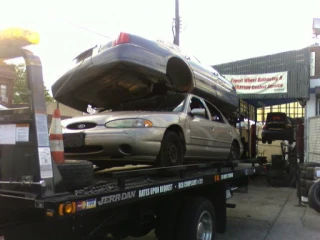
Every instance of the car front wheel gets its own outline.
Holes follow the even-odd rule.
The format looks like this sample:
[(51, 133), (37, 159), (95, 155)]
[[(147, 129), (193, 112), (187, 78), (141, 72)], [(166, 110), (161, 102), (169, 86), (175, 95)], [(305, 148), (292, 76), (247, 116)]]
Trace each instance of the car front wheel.
[(179, 165), (183, 163), (183, 159), (184, 155), (183, 150), (183, 144), (181, 138), (175, 132), (168, 130), (165, 134), (164, 136), (161, 144), (161, 148), (156, 161), (157, 165), (162, 166), (168, 166)]

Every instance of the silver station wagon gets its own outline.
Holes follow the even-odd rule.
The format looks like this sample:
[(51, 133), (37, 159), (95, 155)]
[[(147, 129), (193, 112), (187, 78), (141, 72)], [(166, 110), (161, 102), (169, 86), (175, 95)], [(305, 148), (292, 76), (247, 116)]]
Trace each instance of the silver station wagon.
[(231, 125), (220, 111), (210, 102), (193, 94), (172, 92), (164, 95), (158, 95), (121, 104), (117, 107), (97, 113), (67, 119), (62, 121), (64, 138), (64, 143), (66, 158), (73, 159), (86, 159), (103, 168), (135, 163), (150, 163), (160, 166), (178, 165), (188, 161), (224, 161), (239, 159), (243, 149), (237, 129)]

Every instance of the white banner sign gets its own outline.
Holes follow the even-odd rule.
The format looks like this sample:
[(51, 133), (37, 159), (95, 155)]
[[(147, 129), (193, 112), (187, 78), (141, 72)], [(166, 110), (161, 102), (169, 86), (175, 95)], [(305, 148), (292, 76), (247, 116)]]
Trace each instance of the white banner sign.
[(238, 94), (262, 94), (283, 93), (287, 93), (287, 72), (277, 72), (275, 73), (258, 74), (246, 75), (223, 75), (232, 82), (236, 89)]

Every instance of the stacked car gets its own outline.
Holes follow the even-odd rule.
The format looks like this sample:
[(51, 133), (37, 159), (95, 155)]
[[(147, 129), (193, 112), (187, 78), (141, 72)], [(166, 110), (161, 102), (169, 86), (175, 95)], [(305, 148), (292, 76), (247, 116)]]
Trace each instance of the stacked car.
[(99, 112), (62, 121), (66, 157), (72, 159), (82, 159), (89, 160), (102, 168), (131, 163), (150, 163), (161, 166), (166, 166), (182, 164), (187, 161), (197, 161), (201, 160), (212, 161), (224, 159), (228, 161), (240, 158), (243, 149), (238, 130), (228, 122), (236, 112), (239, 104), (239, 99), (234, 86), (214, 69), (182, 53), (177, 46), (159, 41), (154, 41), (131, 34), (121, 33), (117, 39), (104, 45), (90, 49), (82, 53), (76, 58), (77, 64), (67, 72), (52, 86), (52, 90), (54, 98), (64, 104), (81, 111), (87, 111), (88, 105)]

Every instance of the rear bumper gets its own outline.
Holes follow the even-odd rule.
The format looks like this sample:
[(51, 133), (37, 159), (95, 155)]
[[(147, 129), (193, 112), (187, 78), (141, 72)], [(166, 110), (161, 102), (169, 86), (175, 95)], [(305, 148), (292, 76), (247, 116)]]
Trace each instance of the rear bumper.
[(292, 129), (284, 129), (283, 131), (271, 130), (264, 130), (261, 135), (263, 140), (293, 140), (294, 136)]

